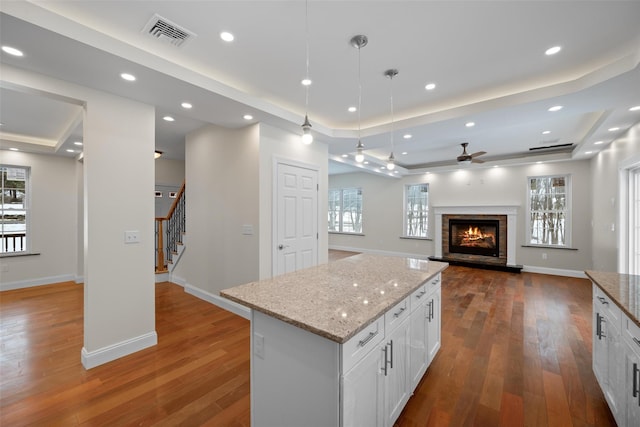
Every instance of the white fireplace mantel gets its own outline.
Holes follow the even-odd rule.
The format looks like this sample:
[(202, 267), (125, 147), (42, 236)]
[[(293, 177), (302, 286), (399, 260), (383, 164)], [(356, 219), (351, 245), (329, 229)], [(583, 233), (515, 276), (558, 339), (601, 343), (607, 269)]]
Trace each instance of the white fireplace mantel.
[(448, 215), (507, 215), (507, 265), (515, 265), (517, 219), (517, 214), (520, 206), (515, 205), (489, 205), (487, 206), (434, 206), (432, 209), (435, 215), (435, 255), (438, 259), (442, 257), (442, 215)]

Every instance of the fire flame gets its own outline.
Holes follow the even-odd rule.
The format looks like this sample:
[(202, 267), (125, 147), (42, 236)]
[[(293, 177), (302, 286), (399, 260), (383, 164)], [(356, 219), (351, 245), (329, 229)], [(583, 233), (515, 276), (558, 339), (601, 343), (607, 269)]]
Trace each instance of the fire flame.
[(470, 226), (468, 230), (464, 232), (465, 236), (465, 237), (476, 238), (484, 238), (485, 236), (480, 230), (478, 227), (472, 227)]

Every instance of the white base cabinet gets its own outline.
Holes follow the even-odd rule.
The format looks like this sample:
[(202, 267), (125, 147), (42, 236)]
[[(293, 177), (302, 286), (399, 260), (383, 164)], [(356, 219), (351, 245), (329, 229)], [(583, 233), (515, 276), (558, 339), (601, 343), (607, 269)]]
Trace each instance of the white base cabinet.
[(333, 426), (392, 427), (409, 399), (440, 345), (440, 273), (342, 345), (256, 311), (252, 311), (251, 366), (251, 405), (252, 427), (320, 427)]
[(622, 312), (620, 308), (594, 283), (593, 288), (593, 346), (592, 353), (594, 373), (616, 422), (620, 427), (640, 425), (640, 328)]

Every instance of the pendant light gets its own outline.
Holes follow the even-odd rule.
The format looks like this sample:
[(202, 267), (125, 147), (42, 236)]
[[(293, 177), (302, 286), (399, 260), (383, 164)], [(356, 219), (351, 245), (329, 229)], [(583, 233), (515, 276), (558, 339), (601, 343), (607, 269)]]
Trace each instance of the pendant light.
[(363, 35), (355, 35), (350, 41), (352, 46), (358, 49), (358, 143), (357, 143), (355, 159), (358, 163), (362, 163), (364, 160), (364, 146), (361, 141), (360, 137), (361, 129), (361, 95), (362, 91), (361, 80), (361, 59), (360, 52), (362, 47), (366, 46), (368, 42), (368, 38)]
[(306, 57), (306, 73), (305, 77), (302, 81), (302, 83), (305, 87), (305, 118), (304, 122), (301, 126), (303, 131), (301, 139), (303, 144), (308, 145), (313, 142), (313, 136), (311, 133), (311, 125), (308, 118), (309, 89), (311, 82), (309, 75), (309, 41), (308, 18), (308, 0), (305, 3), (305, 23)]
[(391, 117), (391, 130), (390, 134), (391, 150), (390, 154), (388, 158), (386, 167), (389, 171), (395, 169), (395, 160), (393, 151), (394, 149), (394, 120), (393, 97), (393, 79), (398, 73), (398, 69), (390, 69), (385, 71), (384, 75), (389, 78), (390, 82), (390, 95)]

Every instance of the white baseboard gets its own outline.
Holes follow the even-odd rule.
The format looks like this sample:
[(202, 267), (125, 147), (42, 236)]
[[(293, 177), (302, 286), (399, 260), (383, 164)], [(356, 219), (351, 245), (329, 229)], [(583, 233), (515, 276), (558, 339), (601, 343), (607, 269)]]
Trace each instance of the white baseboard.
[(523, 272), (535, 273), (560, 276), (580, 278), (587, 278), (586, 274), (582, 271), (563, 269), (552, 268), (533, 266), (523, 265)]
[(90, 369), (147, 348), (157, 344), (157, 333), (154, 331), (149, 333), (90, 352), (83, 346), (81, 353), (81, 361), (85, 369)]
[(67, 275), (54, 276), (32, 279), (10, 282), (6, 282), (0, 283), (0, 291), (19, 289), (38, 286), (44, 285), (48, 285), (61, 282), (73, 281), (77, 283), (76, 276), (71, 274)]
[(155, 273), (155, 283), (159, 283), (169, 281), (170, 279), (170, 275), (167, 271), (166, 273)]
[(208, 302), (242, 317), (246, 318), (247, 320), (251, 320), (251, 309), (241, 305), (222, 297), (203, 290), (188, 284), (185, 284), (184, 288), (186, 292)]

